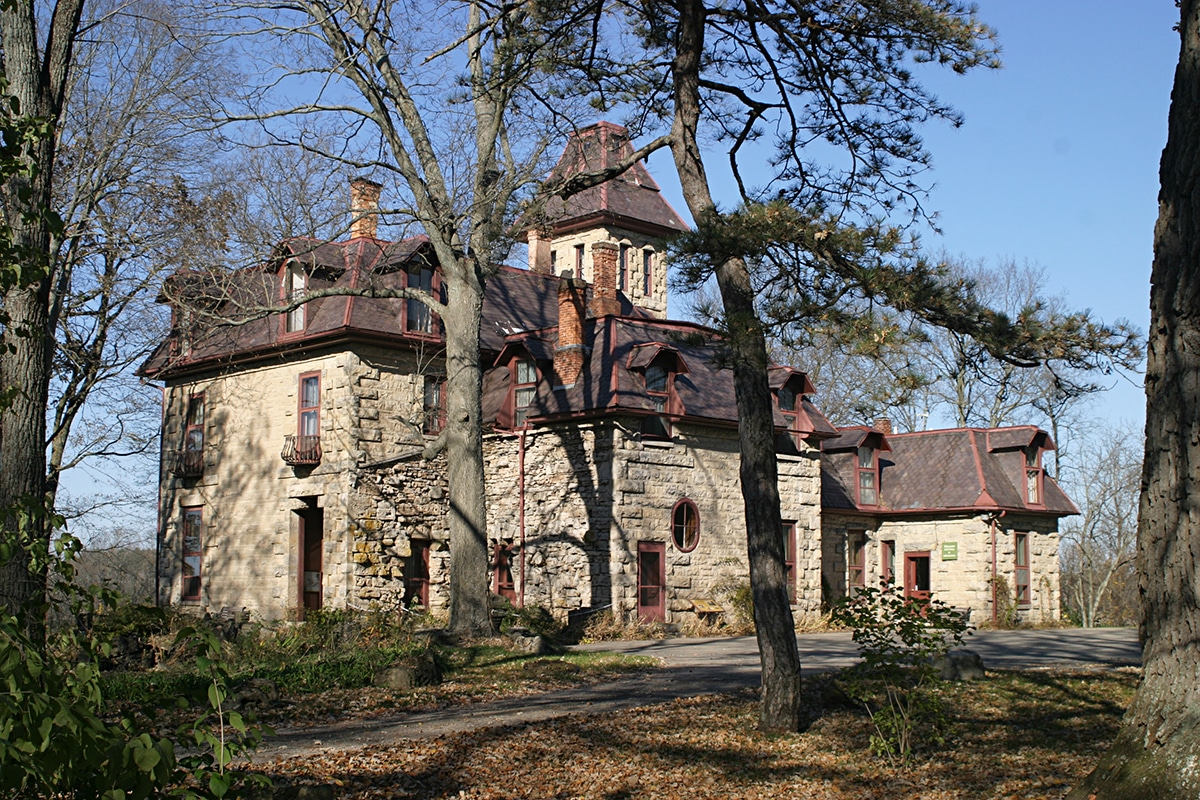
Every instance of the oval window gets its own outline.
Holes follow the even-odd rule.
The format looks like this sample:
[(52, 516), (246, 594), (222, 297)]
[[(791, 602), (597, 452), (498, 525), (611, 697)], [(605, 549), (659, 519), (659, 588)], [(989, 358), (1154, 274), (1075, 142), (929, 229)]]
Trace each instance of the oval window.
[(699, 521), (698, 510), (692, 501), (685, 499), (678, 502), (673, 511), (672, 537), (676, 548), (682, 552), (688, 552), (694, 549), (698, 543), (699, 533)]

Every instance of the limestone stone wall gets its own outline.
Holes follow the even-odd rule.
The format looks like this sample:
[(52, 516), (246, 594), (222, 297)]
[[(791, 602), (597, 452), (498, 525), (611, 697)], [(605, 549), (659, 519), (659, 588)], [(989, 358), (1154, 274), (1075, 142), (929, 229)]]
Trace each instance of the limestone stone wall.
[(349, 510), (351, 518), (350, 528), (354, 546), (354, 604), (363, 607), (396, 608), (402, 603), (405, 589), (404, 563), (411, 554), (413, 540), (429, 542), (429, 610), (440, 614), (448, 609), (448, 561), (449, 557), (448, 492), (444, 454), (428, 462), (415, 452), (410, 458), (375, 469), (364, 470), (362, 479), (352, 493)]
[[(864, 516), (826, 512), (822, 527), (823, 575), (830, 601), (845, 596), (848, 578), (847, 539), (851, 531), (865, 531), (865, 581), (869, 585), (878, 583), (883, 574), (881, 542), (894, 542), (896, 581), (903, 581), (904, 554), (927, 552), (930, 558), (930, 584), (934, 597), (952, 606), (971, 609), (973, 622), (982, 623), (993, 619), (992, 528), (983, 514), (879, 520)], [(1059, 612), (1058, 536), (1053, 518), (1005, 515), (996, 532), (996, 574), (1012, 589), (1015, 585), (1015, 531), (1029, 533), (1031, 603), (1016, 610), (1020, 619), (1033, 622), (1057, 620)]]
[[(717, 599), (724, 584), (747, 578), (746, 544), (735, 431), (679, 425), (673, 442), (645, 442), (614, 420), (487, 435), (485, 439), (489, 547), (510, 547), (515, 590), (524, 604), (544, 606), (562, 620), (574, 613), (609, 609), (628, 619), (636, 615), (637, 542), (663, 542), (666, 554), (666, 615), (668, 623), (694, 619), (692, 599)], [(358, 603), (391, 603), (403, 589), (403, 563), (412, 538), (432, 539), (430, 604), (435, 611), (447, 605), (445, 541), (447, 536), (444, 461), (424, 462), (418, 458), (368, 471), (351, 499), (356, 565), (355, 591)], [(797, 527), (798, 613), (816, 613), (820, 603), (819, 474), (816, 454), (780, 459), (784, 516)], [(700, 539), (692, 552), (679, 552), (671, 538), (671, 515), (677, 501), (690, 498), (700, 513)]]
[[(414, 439), (411, 426), (405, 423), (415, 402), (419, 413), (422, 385), (412, 375), (412, 355), (375, 352), (340, 351), (284, 364), (266, 364), (169, 383), (164, 390), (164, 418), (160, 480), (160, 603), (181, 604), (182, 544), (180, 530), (183, 508), (200, 508), (202, 516), (202, 592), (200, 601), (183, 604), (201, 610), (246, 607), (270, 619), (296, 615), (300, 588), (300, 512), (313, 505), (324, 510), (321, 587), (325, 605), (344, 606), (352, 596), (357, 567), (349, 497), (357, 467), (368, 459), (395, 451), (397, 442)], [(320, 376), (321, 464), (311, 467), (288, 465), (280, 458), (285, 436), (297, 433), (299, 377), (312, 372)], [(204, 472), (200, 477), (176, 477), (171, 471), (174, 455), (182, 446), (188, 398), (203, 391), (205, 398)]]

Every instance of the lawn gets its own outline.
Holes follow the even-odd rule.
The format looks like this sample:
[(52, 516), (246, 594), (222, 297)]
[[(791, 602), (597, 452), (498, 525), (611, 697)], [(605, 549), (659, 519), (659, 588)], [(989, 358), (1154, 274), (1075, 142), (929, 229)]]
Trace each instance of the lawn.
[(333, 787), (333, 796), (343, 798), (770, 798), (851, 800), (902, 797), (941, 800), (976, 798), (1059, 798), (1090, 769), (1113, 735), (1136, 686), (1138, 670), (1106, 671), (991, 671), (984, 682), (942, 685), (949, 716), (945, 746), (924, 748), (907, 768), (894, 767), (870, 753), (871, 719), (830, 690), (830, 677), (807, 681), (805, 689), (813, 716), (805, 733), (773, 736), (756, 732), (756, 696), (752, 693), (701, 697), (605, 715), (575, 715), (548, 722), (495, 728), (388, 746), (257, 764), (279, 785), (319, 784)]

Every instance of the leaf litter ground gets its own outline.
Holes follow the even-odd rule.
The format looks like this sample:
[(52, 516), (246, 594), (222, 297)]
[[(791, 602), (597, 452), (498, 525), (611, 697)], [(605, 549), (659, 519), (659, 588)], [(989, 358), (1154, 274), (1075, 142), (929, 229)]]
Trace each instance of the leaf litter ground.
[(493, 800), (512, 798), (790, 798), (853, 800), (903, 797), (936, 800), (1060, 798), (1089, 771), (1114, 735), (1138, 681), (1138, 669), (992, 671), (984, 682), (941, 686), (950, 716), (945, 747), (923, 749), (906, 769), (896, 768), (870, 753), (871, 720), (831, 691), (831, 676), (806, 680), (806, 696), (814, 717), (804, 734), (768, 735), (757, 732), (757, 696), (753, 692), (695, 697), (659, 705), (597, 715), (577, 714), (532, 724), (495, 727), (396, 744), (276, 760), (255, 765), (281, 786), (310, 784), (331, 785), (339, 798), (465, 798)]

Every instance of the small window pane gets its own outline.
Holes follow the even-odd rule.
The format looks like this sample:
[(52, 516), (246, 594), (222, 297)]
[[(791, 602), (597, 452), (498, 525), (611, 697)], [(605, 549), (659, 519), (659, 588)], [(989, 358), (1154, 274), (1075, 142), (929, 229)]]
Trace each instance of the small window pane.
[(1034, 504), (1040, 503), (1040, 469), (1029, 469), (1026, 473), (1026, 481), (1028, 502)]
[(516, 369), (516, 382), (519, 384), (536, 383), (537, 379), (537, 374), (535, 362), (531, 359), (522, 359), (517, 362)]
[(875, 461), (875, 453), (874, 449), (868, 446), (860, 446), (858, 449), (858, 466), (861, 468), (873, 468)]
[(192, 395), (189, 400), (187, 416), (187, 426), (203, 425), (204, 421), (204, 395)]
[(875, 486), (875, 475), (873, 471), (859, 471), (859, 499), (861, 504), (868, 505), (873, 505), (877, 504), (877, 494)]
[(526, 408), (533, 402), (536, 390), (532, 387), (526, 388), (517, 388), (515, 394), (515, 403), (518, 408)]
[(306, 408), (311, 408), (319, 406), (319, 378), (314, 376), (301, 379), (301, 407)]
[(778, 394), (778, 403), (781, 411), (794, 411), (796, 406), (796, 394), (786, 386), (779, 389)]

